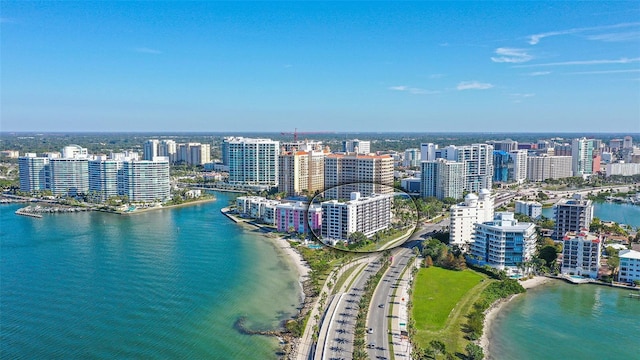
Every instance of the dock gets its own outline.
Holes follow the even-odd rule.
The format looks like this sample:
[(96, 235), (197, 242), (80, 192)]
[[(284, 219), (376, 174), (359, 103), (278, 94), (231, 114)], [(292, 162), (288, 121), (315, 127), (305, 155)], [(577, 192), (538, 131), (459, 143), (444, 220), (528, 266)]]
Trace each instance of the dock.
[(21, 211), (21, 209), (15, 212), (15, 214), (25, 216), (36, 218), (42, 218), (42, 215), (37, 213), (33, 213), (25, 212)]

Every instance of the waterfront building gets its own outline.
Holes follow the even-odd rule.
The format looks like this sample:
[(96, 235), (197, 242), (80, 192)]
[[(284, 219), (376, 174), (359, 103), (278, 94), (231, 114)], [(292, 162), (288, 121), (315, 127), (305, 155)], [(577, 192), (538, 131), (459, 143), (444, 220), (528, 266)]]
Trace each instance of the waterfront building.
[(404, 153), (403, 166), (406, 167), (416, 167), (420, 166), (421, 156), (421, 154), (420, 149), (416, 148), (409, 148), (411, 149), (406, 149)]
[(475, 225), (489, 221), (494, 218), (494, 199), (488, 189), (482, 189), (478, 195), (471, 193), (466, 195), (464, 201), (456, 205), (450, 206), (450, 238), (449, 245), (458, 245), (461, 249), (466, 250), (467, 246), (473, 240)]
[(436, 160), (436, 150), (438, 149), (438, 145), (437, 144), (429, 143), (422, 143), (421, 146), (421, 161), (432, 161)]
[(49, 181), (49, 158), (43, 157), (37, 157), (35, 153), (26, 153), (24, 157), (19, 157), (18, 161), (19, 169), (19, 179), (20, 191), (25, 192), (37, 192), (46, 190), (50, 188)]
[(146, 141), (145, 141), (143, 145), (143, 160), (151, 160), (159, 155), (158, 146), (159, 148), (159, 140), (155, 139), (150, 139)]
[(324, 174), (324, 197), (331, 199), (349, 199), (352, 192), (358, 192), (365, 197), (375, 193), (378, 194), (387, 194), (393, 192), (393, 158), (388, 155), (360, 155), (356, 153), (349, 153), (345, 154), (330, 154), (325, 157)]
[(478, 193), (482, 189), (492, 189), (493, 167), (493, 146), (486, 144), (472, 144), (456, 148), (456, 161), (464, 163), (464, 172), (465, 180), (463, 185), (465, 191)]
[(356, 232), (360, 232), (369, 237), (373, 236), (376, 232), (389, 228), (391, 224), (392, 213), (391, 208), (393, 196), (389, 194), (373, 194), (367, 197), (362, 197), (357, 191), (350, 194), (349, 201), (343, 202), (336, 200), (321, 202), (322, 214), (321, 234), (324, 242), (330, 243), (334, 245), (339, 242), (348, 242), (350, 235)]
[(236, 207), (238, 211), (242, 216), (260, 220), (266, 224), (275, 225), (276, 223), (276, 207), (281, 203), (277, 200), (272, 200), (257, 196), (243, 196), (236, 198)]
[(92, 201), (97, 202), (103, 202), (112, 197), (120, 195), (118, 185), (118, 179), (120, 171), (121, 171), (123, 162), (118, 160), (108, 159), (101, 157), (88, 162), (89, 192)]
[(577, 194), (571, 199), (561, 199), (554, 207), (555, 226), (553, 238), (557, 240), (562, 239), (567, 232), (572, 232), (577, 233), (584, 229), (588, 229), (593, 219), (593, 205), (592, 201), (584, 198)]
[(267, 187), (277, 186), (278, 180), (278, 170), (279, 142), (270, 139), (234, 137), (235, 138), (225, 138), (225, 148), (229, 169), (229, 183), (233, 185), (255, 185)]
[(57, 196), (75, 196), (83, 194), (88, 194), (89, 189), (88, 162), (88, 158), (54, 158), (49, 160), (49, 177), (50, 189), (53, 194)]
[(538, 182), (550, 179), (557, 179), (571, 177), (572, 175), (572, 156), (548, 156), (535, 156), (527, 157), (527, 180)]
[(308, 233), (312, 230), (320, 230), (322, 222), (322, 209), (320, 205), (313, 205), (309, 206), (307, 203), (299, 202), (294, 203), (283, 203), (275, 206), (275, 223), (279, 232), (289, 232), (291, 231), (299, 233)]
[(434, 161), (423, 161), (421, 164), (421, 197), (435, 197), (441, 200), (446, 198), (461, 199), (464, 191), (465, 168), (465, 164), (461, 162), (449, 161), (441, 158)]
[(488, 265), (497, 269), (504, 270), (509, 274), (518, 273), (518, 265), (526, 261), (530, 260), (534, 253), (537, 237), (534, 223), (520, 223), (515, 219), (513, 213), (503, 212), (497, 212), (493, 220), (476, 225), (474, 236), (474, 240), (470, 247), (473, 261), (480, 265)]
[(619, 268), (618, 281), (621, 282), (632, 283), (637, 280), (640, 280), (640, 252), (634, 250), (630, 250), (621, 250), (619, 253), (619, 261), (620, 259)]
[(640, 163), (612, 163), (605, 166), (606, 175), (607, 177), (615, 175), (626, 176), (631, 176), (640, 174)]
[(125, 161), (122, 163), (121, 178), (119, 185), (119, 191), (121, 195), (127, 196), (130, 201), (135, 202), (164, 202), (170, 200), (170, 190), (169, 159), (166, 157), (156, 157), (151, 160)]
[(572, 164), (573, 176), (585, 176), (593, 174), (593, 152), (594, 150), (593, 145), (593, 141), (585, 138), (580, 138), (572, 140)]
[(177, 144), (176, 155), (176, 162), (191, 165), (203, 165), (207, 163), (211, 162), (211, 144), (191, 143), (184, 143), (182, 144)]
[(289, 151), (281, 152), (278, 158), (278, 192), (284, 192), (289, 196), (296, 196), (303, 193), (312, 194), (323, 191), (324, 187), (325, 158), (326, 153), (322, 151), (297, 151)]
[(602, 248), (602, 244), (599, 237), (586, 231), (579, 232), (567, 232), (563, 238), (563, 250), (561, 268), (562, 274), (578, 275), (597, 279), (600, 266), (600, 261)]
[(348, 153), (369, 154), (370, 152), (370, 141), (358, 140), (357, 138), (352, 140), (346, 140), (342, 142), (343, 148), (343, 152)]
[(539, 219), (542, 214), (542, 204), (538, 202), (532, 201), (515, 201), (515, 213), (519, 214), (523, 214), (528, 216), (533, 219)]

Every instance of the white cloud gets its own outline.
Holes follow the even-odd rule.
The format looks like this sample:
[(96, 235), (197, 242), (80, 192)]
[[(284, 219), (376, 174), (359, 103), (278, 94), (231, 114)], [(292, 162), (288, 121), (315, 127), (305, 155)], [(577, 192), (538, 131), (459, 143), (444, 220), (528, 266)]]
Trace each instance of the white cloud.
[(396, 91), (408, 92), (408, 93), (416, 95), (424, 95), (435, 94), (440, 93), (440, 91), (428, 90), (414, 87), (404, 86), (406, 85), (402, 85), (398, 86), (392, 86), (388, 88), (389, 90)]
[(582, 65), (591, 65), (614, 64), (627, 64), (636, 62), (640, 61), (640, 58), (621, 58), (619, 59), (591, 60), (569, 61), (564, 62), (546, 63), (540, 64), (518, 65), (513, 67), (520, 68), (534, 67), (555, 66), (559, 66)]
[(635, 31), (633, 32), (611, 33), (593, 35), (587, 36), (587, 39), (592, 40), (608, 42), (616, 42), (635, 41), (640, 40), (640, 31)]
[(457, 90), (482, 90), (489, 89), (494, 87), (495, 86), (489, 83), (483, 83), (476, 81), (464, 81), (466, 82), (461, 82), (456, 86)]
[(543, 38), (554, 36), (574, 34), (589, 31), (593, 31), (610, 29), (640, 26), (640, 22), (636, 22), (634, 23), (623, 23), (611, 25), (603, 26), (580, 28), (576, 28), (564, 30), (547, 32), (528, 36), (529, 40), (529, 44), (534, 45), (538, 44)]
[(533, 59), (533, 56), (527, 53), (525, 49), (507, 48), (498, 48), (494, 51), (500, 57), (491, 57), (492, 62), (505, 63), (520, 63), (527, 62)]
[(621, 70), (611, 70), (597, 71), (577, 72), (571, 72), (567, 74), (578, 75), (583, 75), (600, 74), (604, 74), (625, 73), (633, 73), (640, 72), (640, 69), (625, 69)]
[(135, 52), (147, 54), (162, 54), (162, 52), (158, 50), (150, 48), (144, 47), (139, 47), (134, 49)]
[(551, 71), (538, 71), (536, 72), (532, 72), (527, 74), (527, 75), (532, 76), (542, 76), (551, 74)]

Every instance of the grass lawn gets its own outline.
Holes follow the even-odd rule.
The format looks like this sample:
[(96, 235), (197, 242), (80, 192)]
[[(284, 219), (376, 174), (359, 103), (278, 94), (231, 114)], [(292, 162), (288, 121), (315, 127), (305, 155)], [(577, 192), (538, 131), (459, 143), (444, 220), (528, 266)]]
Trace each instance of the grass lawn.
[(485, 275), (469, 270), (460, 271), (448, 270), (437, 267), (421, 268), (415, 279), (412, 297), (413, 306), (412, 317), (415, 321), (416, 331), (415, 339), (419, 346), (427, 347), (430, 340), (439, 340), (445, 343), (448, 351), (456, 351), (463, 352), (467, 342), (461, 330), (461, 326), (466, 322), (466, 315), (481, 292), (491, 281)]

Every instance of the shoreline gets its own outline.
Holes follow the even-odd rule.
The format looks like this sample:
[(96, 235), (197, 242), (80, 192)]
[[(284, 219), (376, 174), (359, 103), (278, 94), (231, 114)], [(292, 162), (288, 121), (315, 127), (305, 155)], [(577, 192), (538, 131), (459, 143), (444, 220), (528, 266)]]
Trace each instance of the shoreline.
[[(492, 337), (492, 326), (494, 321), (504, 306), (510, 302), (520, 294), (515, 294), (507, 298), (498, 300), (486, 311), (483, 326), (483, 332), (481, 337), (478, 341), (484, 352), (485, 359), (492, 359), (489, 351), (490, 341)], [(523, 287), (528, 290), (550, 282), (557, 279), (540, 276), (535, 276), (534, 278), (520, 282)]]
[[(154, 211), (162, 210), (179, 208), (188, 206), (195, 205), (212, 202), (217, 200), (216, 196), (211, 198), (196, 200), (192, 201), (174, 205), (156, 207), (137, 209), (131, 212), (121, 212), (103, 211), (103, 212), (115, 214), (120, 215), (134, 215)], [(101, 211), (100, 209), (96, 211)]]

